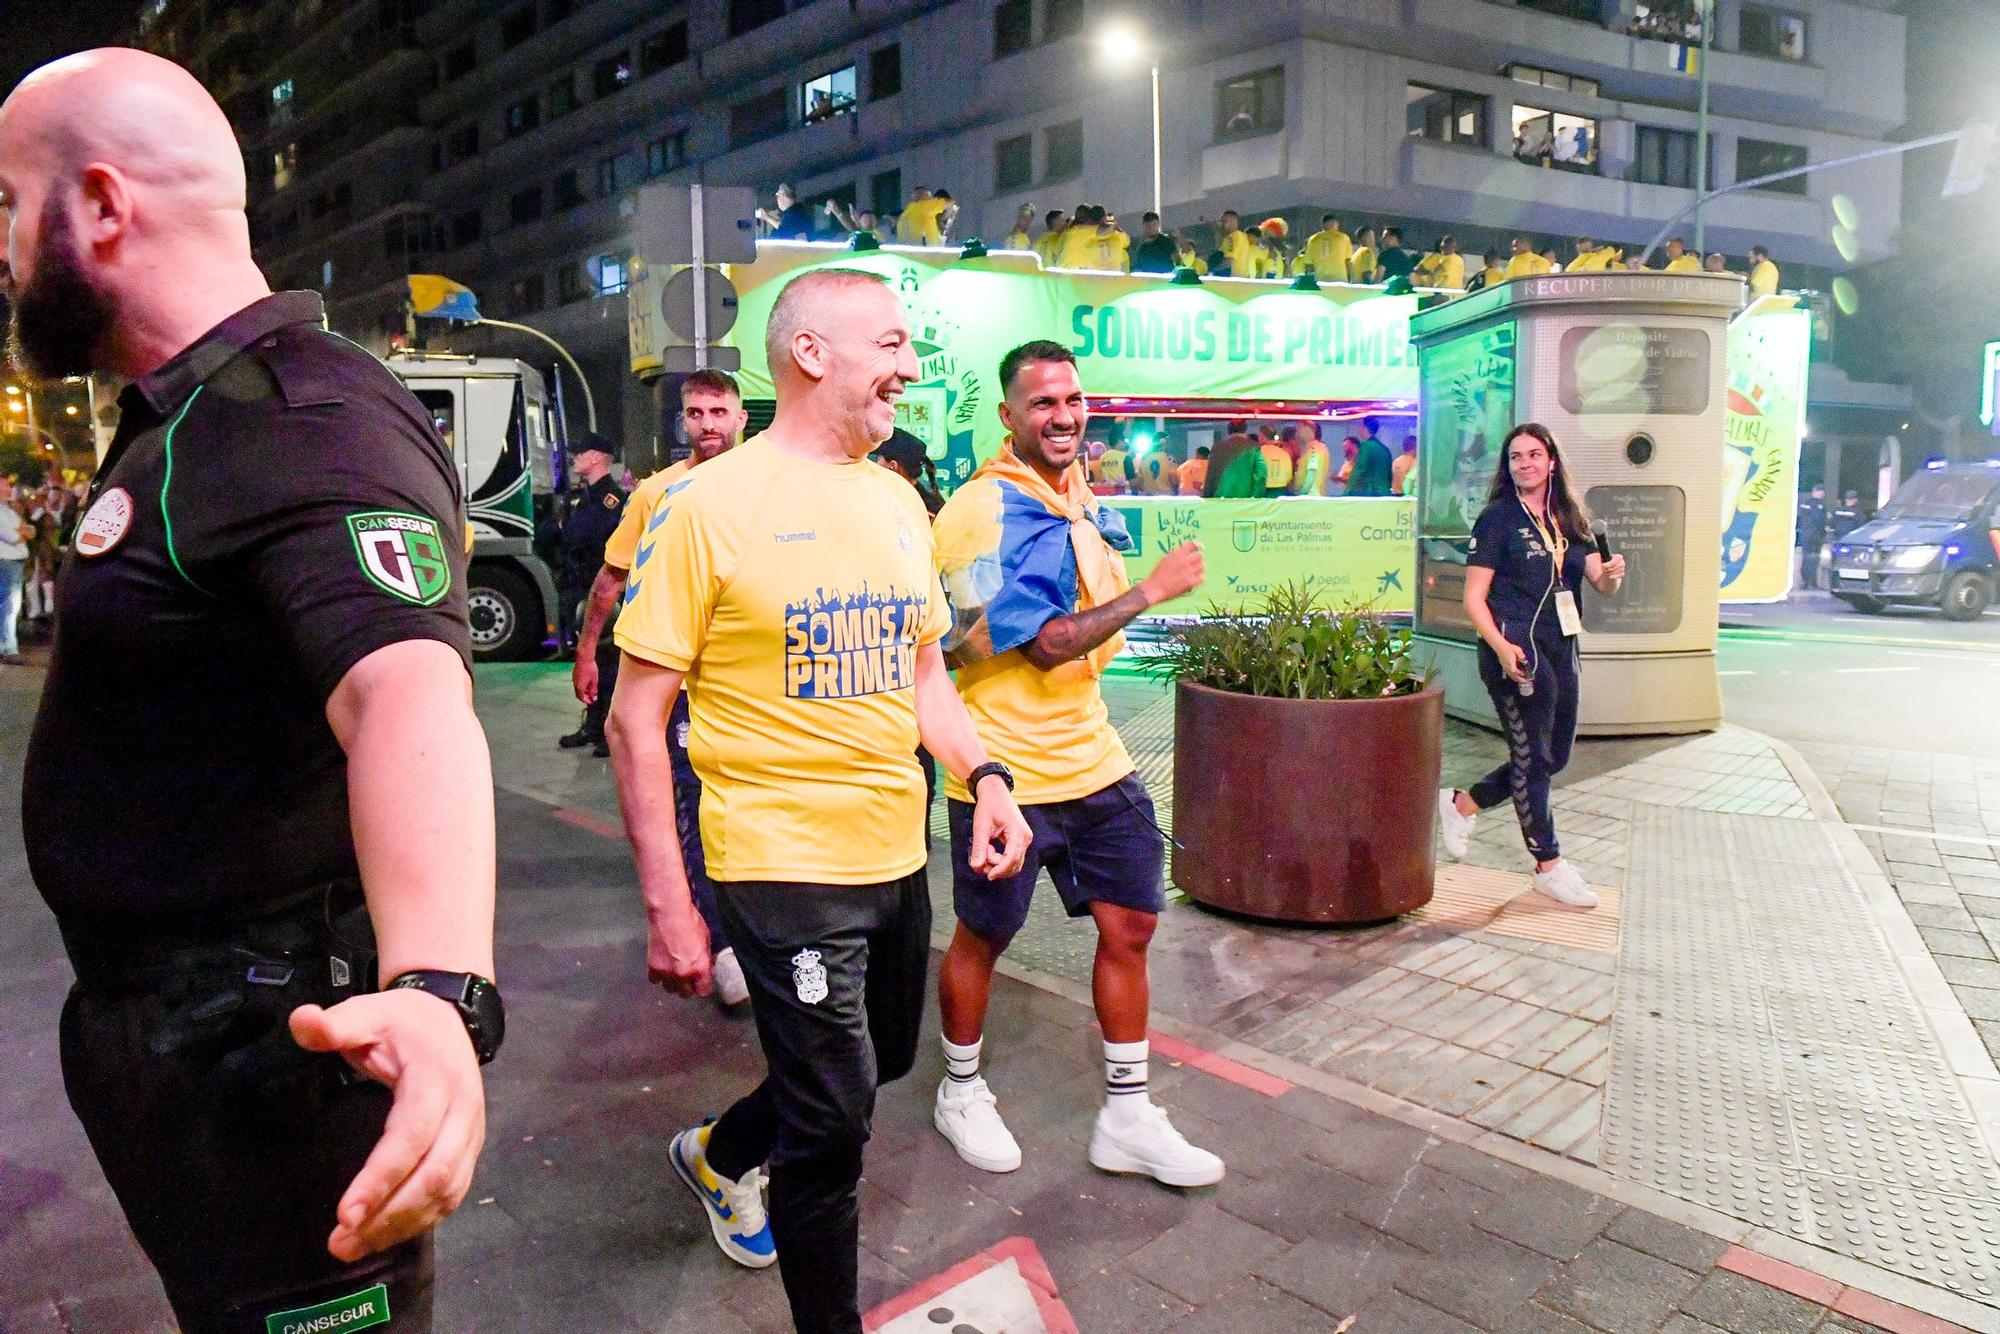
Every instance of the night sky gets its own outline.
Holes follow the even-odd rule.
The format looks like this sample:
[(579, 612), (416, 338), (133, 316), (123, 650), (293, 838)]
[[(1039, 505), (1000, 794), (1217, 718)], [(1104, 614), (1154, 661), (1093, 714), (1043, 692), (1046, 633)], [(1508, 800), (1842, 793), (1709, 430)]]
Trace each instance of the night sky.
[(60, 55), (113, 41), (137, 18), (140, 0), (0, 0), (0, 98), (31, 70)]

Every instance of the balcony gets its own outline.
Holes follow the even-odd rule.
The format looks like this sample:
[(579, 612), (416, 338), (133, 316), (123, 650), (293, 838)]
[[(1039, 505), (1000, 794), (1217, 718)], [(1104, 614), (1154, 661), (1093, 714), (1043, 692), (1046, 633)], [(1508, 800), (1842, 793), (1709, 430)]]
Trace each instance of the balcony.
[(1204, 193), (1235, 188), (1243, 185), (1282, 179), (1288, 174), (1288, 135), (1282, 127), (1268, 133), (1212, 145), (1201, 152), (1201, 188)]

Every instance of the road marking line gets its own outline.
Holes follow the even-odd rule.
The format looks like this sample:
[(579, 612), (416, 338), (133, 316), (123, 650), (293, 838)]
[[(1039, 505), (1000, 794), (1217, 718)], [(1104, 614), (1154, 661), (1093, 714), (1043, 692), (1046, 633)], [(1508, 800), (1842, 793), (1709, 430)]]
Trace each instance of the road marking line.
[(1717, 676), (1722, 677), (1747, 676), (1757, 675), (1757, 673), (1749, 670), (1729, 670), (1725, 671), (1718, 671)]
[[(1968, 656), (1962, 653), (1944, 653), (1922, 652), (1894, 649), (1885, 650), (1885, 655), (1912, 658), (1919, 658), (1965, 664)], [(1978, 663), (1975, 656), (1975, 664), (1991, 667), (2000, 664), (1986, 663)]]
[(1916, 672), (1922, 670), (1915, 667), (1891, 667), (1856, 667), (1831, 669), (1836, 674), (1902, 673)]
[(1969, 835), (1953, 834), (1930, 830), (1848, 822), (1846, 827), (1854, 830), (1979, 846), (2000, 847), (2000, 838), (1992, 838)]

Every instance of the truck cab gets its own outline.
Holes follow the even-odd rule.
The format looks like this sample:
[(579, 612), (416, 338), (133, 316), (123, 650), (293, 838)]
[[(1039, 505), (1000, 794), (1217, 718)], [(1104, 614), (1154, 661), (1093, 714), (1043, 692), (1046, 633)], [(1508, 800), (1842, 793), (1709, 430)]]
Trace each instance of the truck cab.
[(1875, 614), (1897, 605), (1938, 607), (1948, 619), (1963, 621), (1979, 618), (2000, 591), (2000, 488), (2000, 461), (1964, 464), (1932, 464), (1903, 484), (1874, 518), (1847, 533), (1836, 535), (1831, 544), (1831, 592), (1858, 610)]
[(557, 593), (552, 570), (533, 550), (538, 524), (553, 510), (558, 492), (559, 419), (540, 372), (519, 360), (424, 351), (398, 351), (387, 362), (425, 408), (457, 465), (466, 501), (470, 543), (468, 606), (475, 657), (481, 661), (522, 659), (536, 655), (555, 628)]

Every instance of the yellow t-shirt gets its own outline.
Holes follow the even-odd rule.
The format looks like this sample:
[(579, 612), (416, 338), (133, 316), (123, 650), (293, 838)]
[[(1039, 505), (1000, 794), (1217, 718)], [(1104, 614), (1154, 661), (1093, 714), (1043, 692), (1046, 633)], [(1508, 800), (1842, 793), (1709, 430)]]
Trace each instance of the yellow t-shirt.
[(943, 245), (941, 218), (950, 201), (933, 197), (909, 202), (898, 219), (897, 228), (898, 239), (906, 244), (927, 245)]
[(1019, 228), (1015, 228), (1006, 235), (1002, 243), (1002, 248), (1010, 250), (1028, 250), (1033, 248), (1032, 240), (1027, 232)]
[(918, 648), (942, 639), (950, 618), (937, 581), (929, 521), (915, 488), (877, 465), (820, 463), (799, 459), (754, 439), (701, 466), (662, 504), (657, 538), (634, 567), (615, 640), (625, 652), (686, 674), (691, 706), (690, 757), (704, 784), (700, 823), (709, 872), (717, 879), (872, 885), (907, 875), (925, 864), (922, 775), (915, 754), (919, 741), (914, 690)]
[(1295, 266), (1298, 273), (1303, 274), (1309, 267), (1321, 281), (1336, 282), (1348, 280), (1348, 262), (1353, 252), (1351, 239), (1345, 232), (1320, 230), (1310, 237)]
[(1058, 266), (1064, 232), (1048, 231), (1034, 241), (1033, 249), (1041, 258), (1044, 269)]
[(1508, 276), (1504, 268), (1496, 266), (1483, 267), (1484, 286), (1490, 287), (1498, 283), (1506, 281)]
[(1256, 262), (1256, 249), (1252, 245), (1248, 233), (1240, 229), (1225, 236), (1218, 235), (1216, 248), (1225, 257), (1231, 270), (1231, 275), (1239, 278), (1254, 276), (1254, 266)]
[(1091, 269), (1099, 266), (1099, 243), (1095, 225), (1072, 225), (1063, 230), (1057, 249), (1056, 267), (1079, 269)]
[(689, 460), (683, 460), (646, 478), (638, 484), (628, 498), (620, 523), (605, 545), (603, 563), (614, 569), (627, 572), (632, 568), (645, 526), (660, 498), (668, 488), (687, 474), (691, 466)]
[(1691, 272), (1696, 273), (1702, 272), (1702, 260), (1692, 253), (1683, 253), (1682, 255), (1669, 261), (1663, 271), (1673, 273)]
[(1109, 271), (1124, 272), (1129, 271), (1129, 236), (1121, 229), (1107, 226), (1097, 234), (1098, 254), (1094, 267)]
[(1508, 279), (1526, 276), (1536, 276), (1550, 272), (1552, 267), (1550, 263), (1544, 256), (1531, 252), (1513, 255), (1508, 262), (1505, 272)]
[(1294, 494), (1312, 496), (1323, 495), (1326, 481), (1330, 470), (1331, 458), (1328, 446), (1323, 442), (1316, 440), (1305, 448), (1298, 464), (1293, 473), (1292, 490)]
[(1766, 258), (1754, 265), (1749, 275), (1749, 295), (1753, 298), (1760, 296), (1776, 294), (1780, 279), (1778, 265)]
[(1266, 465), (1266, 491), (1289, 490), (1293, 474), (1293, 463), (1289, 451), (1280, 443), (1267, 443), (1259, 446)]
[(1456, 290), (1464, 289), (1465, 281), (1465, 262), (1463, 256), (1456, 253), (1448, 255), (1433, 252), (1420, 262), (1413, 276), (1413, 280), (1417, 285)]
[(1359, 283), (1372, 283), (1377, 258), (1375, 248), (1370, 246), (1359, 246), (1352, 250), (1348, 264), (1349, 281)]
[(1616, 252), (1611, 247), (1600, 247), (1578, 255), (1567, 265), (1566, 272), (1604, 271), (1610, 268)]

